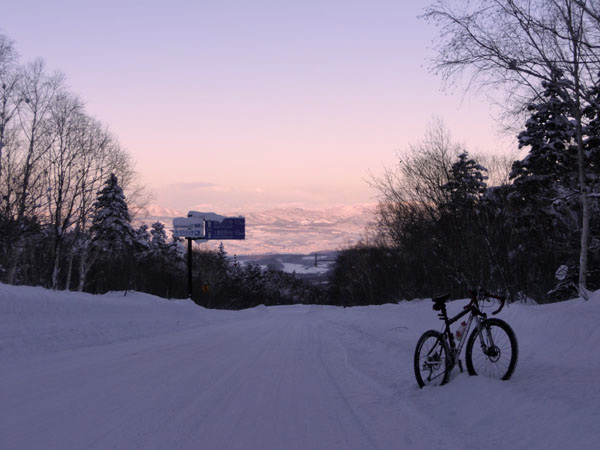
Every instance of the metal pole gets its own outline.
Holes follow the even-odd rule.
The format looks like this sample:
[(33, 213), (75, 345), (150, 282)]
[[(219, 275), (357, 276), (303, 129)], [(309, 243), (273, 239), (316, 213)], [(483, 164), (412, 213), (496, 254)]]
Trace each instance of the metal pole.
[(188, 270), (188, 294), (190, 299), (192, 299), (192, 240), (191, 238), (187, 238), (188, 242), (187, 258)]

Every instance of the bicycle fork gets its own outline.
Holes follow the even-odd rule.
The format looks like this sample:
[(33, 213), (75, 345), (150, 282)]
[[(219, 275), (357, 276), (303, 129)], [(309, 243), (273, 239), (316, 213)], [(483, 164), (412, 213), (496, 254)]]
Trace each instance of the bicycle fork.
[(490, 327), (484, 327), (479, 324), (479, 331), (478, 335), (483, 354), (487, 356), (491, 362), (497, 362), (500, 357), (500, 353), (499, 348), (495, 345), (493, 335)]

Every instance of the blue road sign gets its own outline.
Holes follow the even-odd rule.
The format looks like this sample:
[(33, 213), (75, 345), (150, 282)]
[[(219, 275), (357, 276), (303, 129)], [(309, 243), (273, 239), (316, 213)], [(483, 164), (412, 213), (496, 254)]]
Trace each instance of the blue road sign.
[(238, 218), (225, 218), (221, 221), (209, 220), (205, 220), (205, 239), (222, 240), (228, 240), (237, 239), (241, 240), (245, 239), (245, 218), (242, 217)]

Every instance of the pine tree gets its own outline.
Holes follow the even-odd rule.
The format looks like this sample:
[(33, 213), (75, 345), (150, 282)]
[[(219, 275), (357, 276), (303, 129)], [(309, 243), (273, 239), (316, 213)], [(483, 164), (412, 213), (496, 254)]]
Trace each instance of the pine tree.
[(141, 253), (142, 255), (146, 253), (150, 247), (150, 238), (151, 240), (150, 234), (148, 231), (148, 227), (146, 224), (142, 224), (136, 231), (135, 229), (136, 244), (139, 249), (141, 249)]
[(150, 232), (151, 237), (150, 242), (150, 246), (151, 252), (155, 255), (161, 256), (166, 251), (167, 243), (167, 237), (165, 228), (163, 224), (157, 221), (152, 224)]
[(512, 227), (517, 245), (511, 256), (511, 265), (525, 270), (542, 284), (552, 283), (554, 273), (559, 265), (566, 264), (574, 267), (578, 264), (577, 241), (573, 231), (581, 228), (579, 211), (578, 152), (575, 140), (576, 130), (570, 113), (572, 109), (566, 92), (567, 82), (563, 80), (560, 73), (556, 73), (553, 81), (543, 83), (544, 91), (541, 99), (527, 106), (531, 114), (524, 129), (518, 136), (519, 148), (530, 147), (526, 158), (513, 163), (510, 177), (513, 181), (513, 188), (509, 198), (513, 223)]
[(442, 188), (449, 193), (449, 201), (448, 205), (453, 211), (462, 210), (469, 210), (479, 201), (486, 190), (487, 186), (485, 181), (488, 177), (484, 173), (488, 170), (479, 164), (473, 159), (469, 158), (468, 152), (464, 151), (458, 155), (458, 159), (452, 166), (449, 176), (449, 180)]
[(529, 147), (529, 153), (523, 160), (514, 162), (510, 176), (514, 181), (516, 192), (523, 197), (543, 197), (552, 202), (565, 198), (578, 189), (577, 182), (577, 149), (574, 141), (575, 133), (575, 127), (569, 115), (571, 108), (568, 102), (568, 96), (565, 90), (565, 82), (557, 73), (557, 78), (552, 82), (543, 82), (545, 90), (541, 101), (529, 104), (528, 109), (532, 113), (526, 124), (525, 130), (518, 135), (519, 148)]
[(220, 242), (218, 249), (218, 254), (220, 258), (224, 261), (226, 261), (227, 253), (224, 246), (223, 242)]
[(134, 288), (135, 270), (134, 250), (137, 242), (136, 235), (130, 223), (130, 217), (124, 194), (115, 175), (111, 174), (105, 183), (104, 187), (99, 191), (94, 205), (93, 221), (90, 230), (92, 234), (92, 240), (91, 245), (98, 256), (95, 266), (95, 272), (96, 290), (101, 292), (109, 290), (128, 290)]
[(597, 195), (600, 190), (600, 86), (596, 86), (589, 92), (590, 104), (585, 108), (584, 112), (585, 116), (588, 121), (587, 125), (584, 130), (586, 137), (584, 141), (586, 158), (586, 163), (590, 170), (588, 172), (588, 184), (590, 191), (597, 200)]
[(133, 248), (136, 240), (134, 231), (132, 229), (130, 216), (124, 194), (122, 189), (118, 183), (117, 177), (111, 173), (104, 186), (98, 193), (97, 199), (94, 205), (94, 212), (91, 230), (93, 237), (93, 244), (103, 252), (121, 252)]
[(451, 167), (447, 183), (441, 187), (446, 192), (448, 199), (446, 203), (441, 205), (440, 214), (436, 228), (438, 236), (436, 253), (441, 264), (445, 265), (445, 272), (451, 275), (449, 279), (467, 286), (472, 286), (486, 283), (490, 264), (482, 250), (485, 236), (478, 216), (478, 206), (486, 191), (487, 169), (477, 163), (474, 159), (470, 158), (467, 152), (463, 150)]

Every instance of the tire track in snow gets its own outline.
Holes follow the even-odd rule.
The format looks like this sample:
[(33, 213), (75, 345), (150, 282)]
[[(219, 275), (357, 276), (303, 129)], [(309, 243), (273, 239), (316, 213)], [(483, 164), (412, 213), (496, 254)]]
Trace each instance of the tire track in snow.
[[(225, 358), (218, 361), (221, 372), (212, 380), (201, 380), (206, 384), (203, 388), (196, 391), (177, 405), (177, 409), (167, 418), (164, 425), (172, 427), (169, 448), (186, 449), (198, 449), (203, 437), (201, 431), (211, 419), (217, 410), (232, 400), (237, 389), (244, 384), (246, 370), (268, 350), (268, 343), (272, 341), (273, 330), (263, 325), (261, 320), (261, 324), (238, 330), (238, 336), (233, 339), (235, 348), (243, 343), (244, 351), (227, 347), (223, 348)], [(135, 448), (154, 449), (164, 449), (165, 442), (155, 446), (151, 443), (145, 442)], [(191, 387), (195, 385), (193, 381), (186, 384)], [(192, 371), (202, 370), (201, 366), (196, 368)], [(194, 380), (189, 375), (188, 380)], [(230, 335), (227, 340), (232, 340)]]
[[(365, 424), (349, 401), (347, 394), (342, 387), (330, 368), (331, 359), (325, 359), (323, 355), (323, 342), (324, 338), (323, 327), (314, 327), (318, 330), (318, 343), (317, 354), (320, 364), (327, 376), (329, 383), (334, 389), (345, 407), (347, 413), (351, 419), (357, 426), (364, 441), (367, 445), (361, 445), (357, 448), (367, 448), (377, 450), (381, 448), (372, 435), (369, 429)], [(349, 369), (347, 362), (347, 356), (343, 350), (344, 356), (343, 364), (347, 371), (356, 374), (356, 372)], [(348, 429), (348, 424), (339, 423), (343, 428)], [(348, 449), (356, 442), (348, 442)], [(337, 346), (340, 347), (339, 340), (337, 340)]]
[[(386, 338), (384, 334), (375, 334), (361, 328), (361, 323), (342, 323), (327, 319), (327, 326), (338, 330), (334, 334), (336, 343), (343, 357), (345, 368), (361, 386), (368, 385), (370, 389), (362, 395), (370, 397), (371, 406), (363, 404), (361, 408), (357, 408), (357, 414), (361, 414), (369, 420), (367, 427), (378, 430), (373, 432), (378, 436), (389, 436), (386, 448), (395, 448), (398, 443), (403, 443), (409, 448), (414, 447), (431, 449), (438, 448), (446, 450), (461, 449), (461, 441), (451, 436), (451, 430), (442, 429), (432, 420), (428, 404), (413, 400), (425, 391), (417, 389), (414, 377), (403, 383), (384, 375), (375, 378), (371, 375), (377, 368), (379, 373), (389, 372), (387, 365), (392, 360), (383, 358), (393, 350), (398, 350), (391, 353), (394, 357), (404, 348), (403, 354), (406, 365), (410, 366), (410, 374), (412, 378), (412, 351), (406, 352), (406, 342), (397, 342)], [(372, 358), (366, 358), (367, 354), (373, 354), (383, 359), (374, 364)], [(353, 346), (354, 360), (350, 361), (348, 348), (345, 344)], [(363, 350), (356, 352), (356, 345)], [(343, 342), (340, 336), (346, 336)], [(390, 417), (397, 420), (390, 421)], [(391, 439), (396, 445), (391, 444)]]

